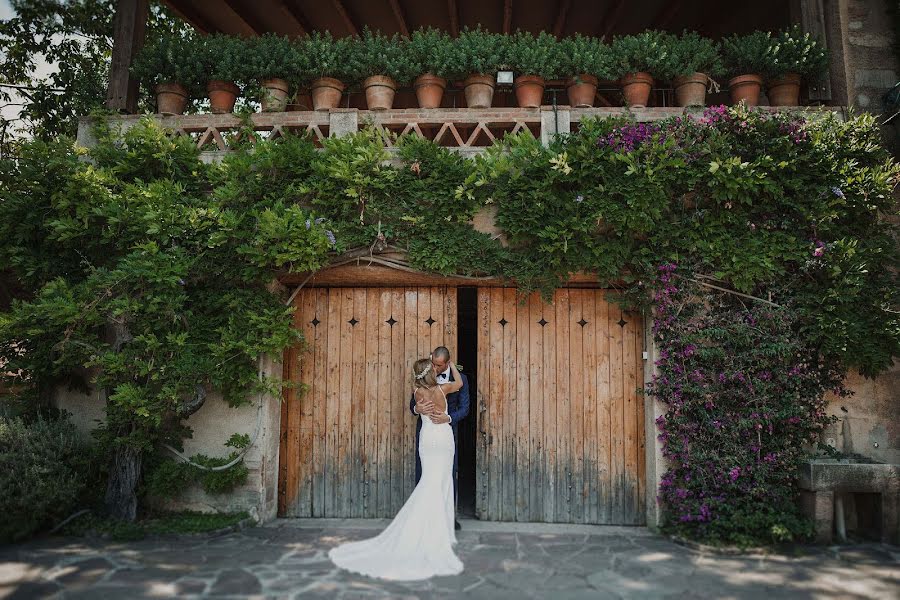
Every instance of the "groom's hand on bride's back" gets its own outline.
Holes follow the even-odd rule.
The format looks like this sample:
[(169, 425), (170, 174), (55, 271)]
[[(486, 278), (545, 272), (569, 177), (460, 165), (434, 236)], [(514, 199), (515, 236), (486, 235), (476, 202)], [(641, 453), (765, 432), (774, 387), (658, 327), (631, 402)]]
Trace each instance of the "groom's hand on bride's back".
[(415, 412), (421, 415), (427, 415), (435, 412), (435, 406), (432, 400), (427, 399), (423, 399), (417, 401), (415, 405)]

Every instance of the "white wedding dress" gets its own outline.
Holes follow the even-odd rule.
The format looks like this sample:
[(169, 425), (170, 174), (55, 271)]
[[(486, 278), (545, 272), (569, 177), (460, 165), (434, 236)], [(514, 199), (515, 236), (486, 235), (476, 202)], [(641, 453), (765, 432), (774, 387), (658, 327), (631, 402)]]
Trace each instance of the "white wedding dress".
[(455, 575), (463, 571), (463, 565), (451, 547), (457, 543), (454, 526), (454, 506), (452, 472), (455, 444), (450, 423), (434, 424), (428, 417), (423, 417), (419, 441), (419, 452), (422, 465), (422, 477), (407, 500), (387, 528), (374, 538), (345, 543), (329, 550), (329, 557), (338, 567), (375, 578), (404, 581), (421, 580), (438, 575)]

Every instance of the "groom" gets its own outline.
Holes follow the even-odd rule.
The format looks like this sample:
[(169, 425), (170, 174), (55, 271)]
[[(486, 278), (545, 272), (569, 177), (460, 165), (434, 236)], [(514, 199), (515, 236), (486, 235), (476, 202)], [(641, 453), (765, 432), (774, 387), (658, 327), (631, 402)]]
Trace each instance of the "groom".
[[(447, 395), (447, 408), (454, 437), (455, 446), (458, 440), (458, 425), (460, 420), (466, 417), (469, 411), (469, 390), (466, 375), (459, 373), (462, 380), (462, 387), (459, 391)], [(422, 421), (421, 415), (426, 415), (436, 412), (436, 408), (431, 400), (416, 401), (415, 396), (410, 399), (410, 411), (419, 416), (417, 422), (415, 447), (416, 455), (416, 484), (420, 481), (422, 470), (418, 448)], [(445, 346), (436, 347), (432, 354), (432, 364), (437, 375), (437, 384), (453, 381), (449, 365), (450, 361), (450, 352)], [(457, 483), (458, 449), (455, 447), (453, 466), (454, 506), (457, 500)], [(461, 529), (460, 523), (455, 520), (455, 530)]]

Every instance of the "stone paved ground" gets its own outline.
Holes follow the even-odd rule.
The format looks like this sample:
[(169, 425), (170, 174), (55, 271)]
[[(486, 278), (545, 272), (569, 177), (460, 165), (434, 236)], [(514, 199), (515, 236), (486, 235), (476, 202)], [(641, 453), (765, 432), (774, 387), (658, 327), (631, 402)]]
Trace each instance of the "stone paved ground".
[(212, 537), (188, 537), (122, 542), (57, 537), (34, 540), (22, 545), (0, 547), (0, 598), (83, 598), (107, 600), (141, 598), (483, 598), (493, 600), (533, 598), (560, 600), (571, 598), (746, 598), (772, 600), (779, 598), (900, 598), (900, 548), (875, 544), (801, 548), (789, 555), (720, 555), (683, 547), (641, 528), (463, 522), (464, 530), (458, 534), (458, 554), (466, 566), (463, 575), (402, 584), (378, 581), (340, 571), (328, 561), (326, 550), (344, 540), (371, 537), (388, 521), (279, 520), (266, 525)]

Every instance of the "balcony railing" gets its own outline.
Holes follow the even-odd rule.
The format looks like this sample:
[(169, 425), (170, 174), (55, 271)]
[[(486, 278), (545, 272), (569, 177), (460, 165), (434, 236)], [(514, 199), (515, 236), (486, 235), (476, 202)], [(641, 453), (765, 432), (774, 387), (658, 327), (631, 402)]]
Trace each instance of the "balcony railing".
[[(584, 118), (606, 118), (631, 114), (639, 122), (655, 121), (678, 115), (702, 113), (702, 108), (655, 107), (632, 109), (621, 107), (574, 108), (567, 106), (545, 106), (538, 108), (436, 109), (407, 108), (379, 111), (352, 109), (251, 114), (248, 123), (261, 138), (274, 139), (288, 132), (309, 133), (319, 146), (325, 137), (346, 135), (368, 125), (377, 127), (397, 135), (419, 135), (466, 155), (477, 154), (506, 134), (527, 130), (547, 144), (554, 134), (574, 132)], [(245, 126), (240, 117), (233, 114), (196, 114), (192, 115), (154, 115), (155, 119), (173, 134), (191, 137), (202, 151), (205, 160), (216, 160), (231, 148)], [(843, 118), (844, 110), (840, 107), (762, 107), (763, 110), (799, 112), (810, 117), (835, 112)], [(78, 140), (81, 145), (92, 146), (91, 117), (83, 117), (79, 125)], [(137, 123), (141, 115), (111, 116), (111, 122), (123, 131)]]

